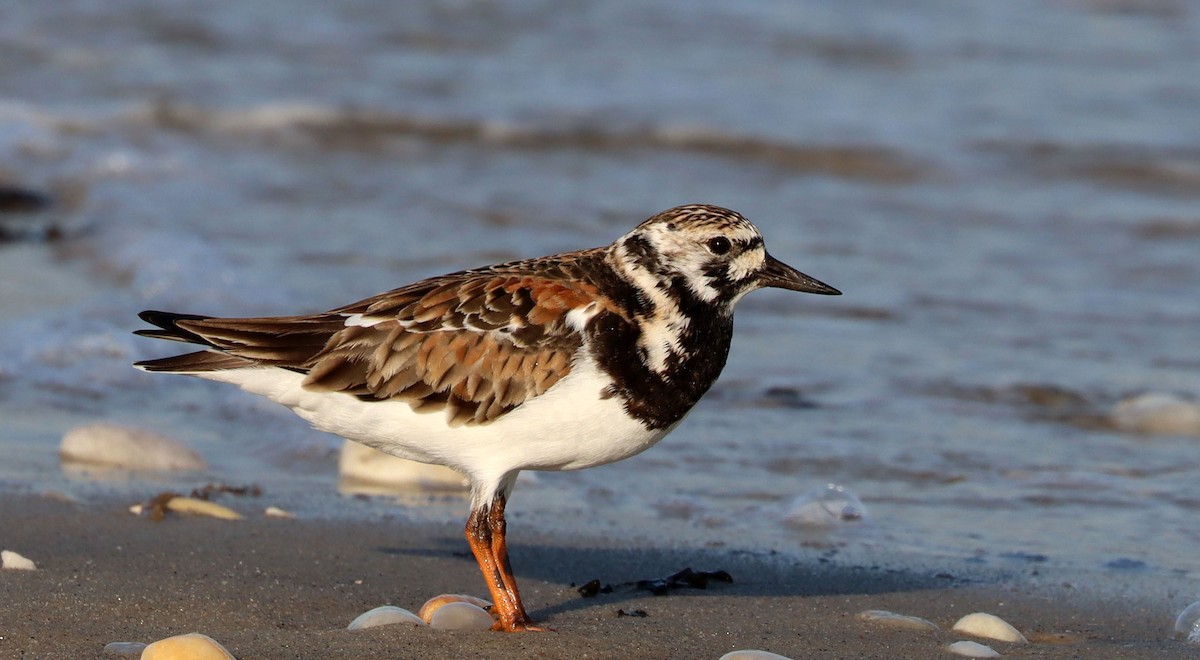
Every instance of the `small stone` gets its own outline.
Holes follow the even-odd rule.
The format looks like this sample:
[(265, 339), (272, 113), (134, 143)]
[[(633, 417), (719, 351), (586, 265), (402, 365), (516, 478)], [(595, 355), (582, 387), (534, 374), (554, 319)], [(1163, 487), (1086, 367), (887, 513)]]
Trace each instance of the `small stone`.
[(164, 507), (174, 512), (208, 516), (226, 520), (242, 520), (242, 515), (227, 507), (210, 501), (189, 497), (176, 496), (169, 499)]
[(1138, 433), (1192, 436), (1200, 436), (1200, 403), (1183, 399), (1172, 394), (1151, 392), (1121, 400), (1114, 408), (1111, 415), (1114, 424), (1121, 430)]
[(1184, 609), (1177, 618), (1174, 626), (1175, 632), (1185, 637), (1188, 643), (1194, 645), (1200, 645), (1200, 600), (1191, 604)]
[(348, 631), (387, 625), (402, 624), (407, 624), (415, 626), (423, 626), (428, 625), (420, 617), (405, 609), (390, 605), (377, 607), (358, 616), (347, 626)]
[(140, 656), (147, 647), (147, 644), (139, 642), (112, 642), (104, 646), (103, 652), (110, 655), (125, 656)]
[(931, 631), (935, 632), (941, 629), (932, 622), (922, 618), (883, 610), (868, 610), (858, 613), (857, 618), (862, 621), (880, 624), (891, 627), (915, 630)]
[(199, 470), (205, 468), (206, 464), (198, 455), (185, 445), (171, 438), (145, 430), (109, 423), (94, 423), (72, 429), (65, 434), (60, 445), (60, 459), (65, 464), (70, 464), (130, 470), (163, 471), (180, 471)]
[(458, 601), (446, 603), (433, 612), (429, 624), (431, 628), (450, 630), (488, 630), (492, 629), (494, 622), (491, 614), (479, 607), (470, 603)]
[(1017, 643), (1027, 643), (1025, 636), (1007, 622), (992, 614), (977, 612), (962, 617), (953, 625), (952, 630), (979, 637)]
[(721, 656), (719, 660), (793, 660), (785, 656), (761, 650), (736, 650)]
[(418, 614), (426, 623), (430, 623), (434, 613), (444, 605), (454, 602), (465, 602), (473, 605), (481, 609), (487, 610), (492, 607), (492, 603), (486, 600), (467, 595), (457, 594), (441, 594), (426, 601), (419, 610)]
[(146, 646), (141, 656), (141, 660), (235, 660), (234, 656), (220, 644), (206, 635), (198, 633), (191, 633), (162, 639)]
[(947, 649), (949, 652), (966, 657), (977, 658), (990, 658), (1001, 657), (1001, 654), (990, 647), (973, 641), (959, 641), (949, 645)]
[(296, 515), (292, 513), (275, 506), (268, 506), (264, 511), (264, 516), (279, 518), (292, 519), (296, 518)]
[(34, 562), (16, 552), (8, 550), (0, 551), (0, 568), (12, 570), (36, 570), (36, 566)]

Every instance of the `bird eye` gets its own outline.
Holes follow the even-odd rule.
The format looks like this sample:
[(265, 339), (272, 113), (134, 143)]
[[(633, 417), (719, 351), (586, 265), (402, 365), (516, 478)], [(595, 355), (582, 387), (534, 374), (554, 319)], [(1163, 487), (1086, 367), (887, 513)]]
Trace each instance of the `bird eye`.
[(709, 251), (715, 255), (725, 255), (731, 248), (731, 244), (729, 240), (721, 235), (708, 240), (707, 245)]

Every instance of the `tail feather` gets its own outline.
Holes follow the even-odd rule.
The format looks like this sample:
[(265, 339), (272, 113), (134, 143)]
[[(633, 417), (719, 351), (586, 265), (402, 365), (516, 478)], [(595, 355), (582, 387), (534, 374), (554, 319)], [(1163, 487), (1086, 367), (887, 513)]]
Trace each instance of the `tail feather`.
[(203, 315), (183, 314), (151, 310), (146, 310), (137, 315), (143, 320), (159, 328), (135, 330), (134, 334), (147, 337), (210, 346), (214, 345), (200, 335), (177, 326), (178, 321), (202, 321), (211, 318)]
[(227, 370), (253, 366), (253, 361), (213, 351), (198, 351), (191, 353), (159, 359), (136, 362), (133, 366), (144, 371), (154, 372), (195, 373)]
[(140, 318), (156, 327), (134, 331), (136, 335), (198, 345), (208, 350), (161, 359), (141, 362), (134, 365), (147, 371), (185, 372), (201, 372), (233, 369), (259, 365), (306, 371), (310, 360), (322, 350), (331, 336), (345, 327), (341, 316), (330, 316), (255, 318), (221, 318), (199, 315), (148, 310), (140, 313)]

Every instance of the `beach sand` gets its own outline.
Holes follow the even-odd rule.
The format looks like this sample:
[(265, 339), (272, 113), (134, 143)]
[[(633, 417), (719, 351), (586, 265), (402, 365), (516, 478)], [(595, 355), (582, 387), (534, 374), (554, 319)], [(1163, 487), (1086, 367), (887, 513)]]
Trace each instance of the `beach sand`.
[[(1146, 585), (1109, 583), (1100, 588), (1072, 585), (1043, 575), (1035, 565), (1007, 575), (893, 565), (849, 564), (825, 550), (800, 559), (723, 549), (643, 547), (588, 537), (545, 537), (514, 524), (509, 528), (514, 565), (530, 614), (555, 632), (516, 634), (388, 626), (352, 632), (344, 627), (360, 613), (386, 603), (416, 611), (425, 599), (440, 593), (487, 594), (457, 525), (411, 525), (400, 520), (322, 520), (251, 517), (237, 522), (175, 515), (159, 523), (129, 514), (127, 501), (72, 503), (32, 494), (0, 495), (0, 545), (36, 561), (38, 571), (0, 571), (0, 658), (107, 658), (102, 648), (111, 641), (150, 641), (197, 630), (214, 638), (240, 658), (407, 658), (411, 657), (668, 658), (715, 658), (735, 649), (762, 649), (794, 658), (895, 658), (950, 657), (945, 645), (968, 637), (948, 630), (961, 615), (980, 610), (1001, 616), (1035, 641), (1027, 646), (979, 639), (1005, 655), (1047, 658), (1196, 658), (1200, 650), (1172, 637), (1171, 625), (1187, 594), (1157, 600)], [(574, 586), (595, 579), (613, 585), (669, 575), (683, 568), (728, 571), (735, 581), (658, 596), (619, 587), (610, 593), (582, 599)], [(857, 619), (858, 612), (879, 609), (923, 617), (941, 626), (941, 632), (889, 628)], [(222, 500), (245, 512), (251, 501)], [(644, 617), (617, 616), (618, 610), (646, 612)]]

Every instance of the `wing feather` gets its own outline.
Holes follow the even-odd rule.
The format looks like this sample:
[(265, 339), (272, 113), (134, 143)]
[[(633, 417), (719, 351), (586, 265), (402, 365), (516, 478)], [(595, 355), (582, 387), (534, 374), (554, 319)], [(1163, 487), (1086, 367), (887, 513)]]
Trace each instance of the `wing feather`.
[(602, 254), (597, 250), (574, 253), (567, 266), (548, 269), (543, 261), (521, 262), (427, 280), (314, 316), (231, 319), (149, 312), (142, 317), (162, 329), (141, 331), (147, 335), (204, 345), (213, 358), (167, 358), (156, 367), (209, 365), (213, 370), (260, 364), (306, 372), (304, 384), (309, 389), (342, 392), (367, 400), (404, 399), (417, 410), (443, 410), (452, 424), (485, 424), (543, 393), (569, 373), (583, 337), (566, 319), (572, 310), (616, 308), (588, 277)]

